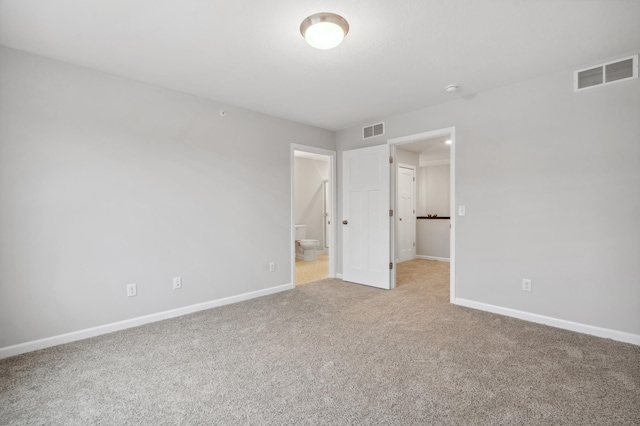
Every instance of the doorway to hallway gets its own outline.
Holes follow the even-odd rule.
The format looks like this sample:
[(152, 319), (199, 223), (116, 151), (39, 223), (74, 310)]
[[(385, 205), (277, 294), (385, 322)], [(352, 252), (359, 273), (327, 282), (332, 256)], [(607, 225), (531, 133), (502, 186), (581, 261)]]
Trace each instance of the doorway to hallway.
[[(451, 127), (392, 139), (387, 142), (392, 146), (393, 157), (398, 159), (395, 174), (395, 194), (391, 197), (397, 217), (393, 224), (394, 248), (396, 263), (418, 260), (448, 262), (450, 289), (449, 293), (450, 301), (455, 300), (455, 128)], [(406, 164), (417, 166), (415, 187), (416, 193), (413, 202), (416, 214), (412, 233), (405, 221), (409, 203), (407, 194), (409, 186), (410, 174), (407, 170)], [(415, 249), (412, 253), (407, 242), (413, 236), (415, 243)], [(399, 264), (394, 275), (394, 286), (402, 285), (395, 280), (402, 278), (398, 275)]]

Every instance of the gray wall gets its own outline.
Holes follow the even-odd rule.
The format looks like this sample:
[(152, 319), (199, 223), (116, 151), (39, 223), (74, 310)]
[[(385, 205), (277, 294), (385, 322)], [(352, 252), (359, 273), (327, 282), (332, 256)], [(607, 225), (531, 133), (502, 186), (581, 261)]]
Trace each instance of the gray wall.
[[(418, 186), (418, 216), (424, 216), (436, 214), (440, 217), (450, 216), (450, 164), (445, 164), (419, 167), (417, 180)], [(450, 255), (450, 221), (441, 219), (419, 219), (417, 224), (416, 249), (416, 255), (449, 259)]]
[(306, 238), (320, 241), (320, 250), (324, 250), (324, 180), (328, 180), (329, 168), (329, 161), (314, 160), (306, 158), (294, 157), (294, 172), (295, 202), (294, 215), (296, 224), (306, 224)]
[[(338, 151), (384, 143), (389, 139), (452, 126), (456, 126), (456, 204), (466, 205), (466, 217), (457, 217), (456, 242), (456, 273), (457, 297), (599, 327), (640, 335), (640, 158), (640, 80), (633, 80), (576, 93), (572, 89), (573, 69), (553, 74), (399, 116), (384, 118), (386, 136), (362, 143), (360, 126), (337, 132)], [(521, 291), (521, 278), (533, 279), (532, 293)], [(339, 230), (338, 251), (342, 242)], [(343, 267), (338, 260), (337, 273)]]
[(450, 221), (442, 219), (417, 219), (416, 254), (420, 256), (434, 257), (444, 259), (450, 259)]
[(417, 169), (419, 165), (419, 154), (417, 153), (402, 149), (400, 147), (396, 147), (396, 158), (395, 160), (396, 166), (400, 164), (404, 164), (413, 166)]
[[(0, 50), (0, 343), (2, 347), (216, 299), (291, 283), (290, 208), (290, 143), (335, 149), (335, 133), (227, 106), (229, 114), (224, 118), (219, 115), (221, 104), (4, 48)], [(138, 297), (125, 298), (125, 284), (136, 282), (138, 286)], [(183, 290), (172, 291), (172, 276), (182, 276)], [(266, 272), (269, 260), (278, 263), (275, 273)]]
[(424, 216), (436, 214), (439, 216), (450, 216), (450, 164), (437, 165), (419, 167), (417, 174), (417, 188), (418, 193), (417, 214), (420, 216)]

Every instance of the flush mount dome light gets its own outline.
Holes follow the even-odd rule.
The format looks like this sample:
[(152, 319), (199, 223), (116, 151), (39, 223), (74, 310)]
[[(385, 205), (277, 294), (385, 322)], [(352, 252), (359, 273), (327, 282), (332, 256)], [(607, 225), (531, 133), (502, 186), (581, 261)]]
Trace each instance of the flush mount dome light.
[(339, 45), (347, 34), (349, 30), (349, 24), (344, 18), (336, 14), (330, 13), (317, 13), (306, 18), (300, 25), (300, 32), (310, 46), (315, 48), (324, 50), (331, 49)]

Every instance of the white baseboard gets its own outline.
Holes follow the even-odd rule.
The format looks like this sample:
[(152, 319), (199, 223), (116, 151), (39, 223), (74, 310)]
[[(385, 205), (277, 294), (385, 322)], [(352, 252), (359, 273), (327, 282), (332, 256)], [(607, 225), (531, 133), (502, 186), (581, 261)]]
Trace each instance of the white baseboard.
[(452, 303), (462, 306), (507, 316), (572, 331), (610, 339), (640, 346), (640, 335), (578, 323), (546, 316), (531, 313), (479, 302), (459, 298), (455, 298)]
[(272, 294), (295, 288), (294, 284), (290, 283), (265, 289), (183, 307), (99, 326), (37, 340), (6, 347), (0, 349), (0, 359), (80, 340), (151, 323), (196, 312)]
[(437, 261), (450, 262), (450, 258), (436, 257), (432, 256), (416, 255), (415, 257), (416, 259), (433, 260)]

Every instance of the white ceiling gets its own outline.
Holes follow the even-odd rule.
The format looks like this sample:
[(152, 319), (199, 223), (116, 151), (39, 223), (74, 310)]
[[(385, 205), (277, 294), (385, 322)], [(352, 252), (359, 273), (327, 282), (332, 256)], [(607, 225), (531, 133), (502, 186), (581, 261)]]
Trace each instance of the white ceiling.
[[(333, 130), (376, 122), (384, 117), (425, 107), (559, 70), (582, 66), (640, 48), (640, 0), (402, 0), (269, 0), (0, 0), (0, 41), (2, 45), (245, 108)], [(321, 10), (340, 14), (350, 22), (350, 32), (341, 46), (327, 52), (308, 47), (298, 30), (302, 19)], [(443, 86), (458, 82), (463, 89), (455, 94), (444, 93)]]
[(397, 148), (420, 154), (419, 159), (421, 164), (426, 164), (436, 162), (440, 162), (450, 159), (450, 145), (445, 144), (446, 140), (450, 139), (449, 135), (439, 137), (431, 138), (398, 145)]

